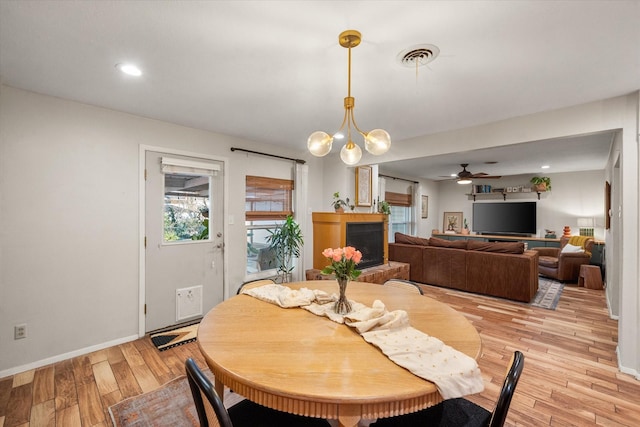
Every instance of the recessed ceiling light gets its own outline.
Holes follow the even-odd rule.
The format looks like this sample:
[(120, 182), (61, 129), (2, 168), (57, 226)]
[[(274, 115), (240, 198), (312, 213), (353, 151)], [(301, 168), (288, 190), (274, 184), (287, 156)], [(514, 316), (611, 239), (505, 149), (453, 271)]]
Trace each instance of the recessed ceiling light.
[(116, 64), (116, 68), (120, 70), (122, 72), (128, 75), (135, 76), (140, 76), (142, 75), (142, 71), (135, 65), (131, 64), (119, 63), (120, 64)]
[(333, 135), (333, 138), (338, 139), (344, 139), (344, 134), (340, 133), (342, 132), (338, 132)]
[(541, 169), (548, 169), (551, 167), (548, 165), (545, 165), (541, 166)]

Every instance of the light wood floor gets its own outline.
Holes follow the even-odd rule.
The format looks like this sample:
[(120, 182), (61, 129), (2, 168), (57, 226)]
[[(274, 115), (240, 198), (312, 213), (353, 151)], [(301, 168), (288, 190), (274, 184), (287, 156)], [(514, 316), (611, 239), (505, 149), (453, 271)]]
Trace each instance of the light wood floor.
[[(525, 368), (510, 408), (507, 425), (538, 426), (636, 426), (640, 425), (640, 381), (619, 372), (616, 367), (617, 322), (608, 318), (603, 291), (566, 286), (556, 311), (534, 308), (527, 305), (424, 285), (425, 294), (447, 303), (466, 314), (481, 334), (483, 345), (483, 354), (479, 362), (486, 384), (485, 392), (469, 398), (491, 410), (497, 397), (508, 362), (514, 350), (521, 350), (525, 356)], [(159, 353), (146, 337), (139, 340), (61, 362), (0, 380), (0, 427), (29, 426), (111, 426), (107, 408), (118, 401), (153, 389), (184, 373), (184, 359), (193, 356), (201, 366), (205, 365), (194, 342)]]

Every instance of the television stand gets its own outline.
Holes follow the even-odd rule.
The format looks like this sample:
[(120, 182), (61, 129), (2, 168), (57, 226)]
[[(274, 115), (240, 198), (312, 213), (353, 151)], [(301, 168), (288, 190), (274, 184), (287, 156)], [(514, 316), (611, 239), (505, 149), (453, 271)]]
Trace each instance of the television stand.
[(480, 235), (489, 237), (497, 237), (503, 238), (505, 237), (510, 239), (505, 241), (512, 241), (514, 237), (515, 238), (531, 238), (530, 234), (508, 233), (481, 233), (477, 234)]

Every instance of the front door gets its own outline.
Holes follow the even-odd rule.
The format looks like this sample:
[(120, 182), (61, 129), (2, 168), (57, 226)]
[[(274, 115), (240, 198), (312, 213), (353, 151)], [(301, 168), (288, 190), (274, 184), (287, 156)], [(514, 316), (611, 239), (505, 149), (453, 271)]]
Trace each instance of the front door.
[(223, 258), (224, 254), (223, 233), (223, 163), (207, 159), (147, 151), (145, 157), (146, 178), (145, 183), (145, 235), (146, 239), (145, 260), (145, 331), (147, 332), (199, 318), (223, 299)]

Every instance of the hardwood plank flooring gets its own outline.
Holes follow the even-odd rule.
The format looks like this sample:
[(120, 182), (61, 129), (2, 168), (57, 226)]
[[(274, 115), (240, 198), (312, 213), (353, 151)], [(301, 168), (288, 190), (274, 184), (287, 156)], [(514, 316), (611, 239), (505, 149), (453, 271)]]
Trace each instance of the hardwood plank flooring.
[[(525, 368), (511, 405), (506, 426), (640, 426), (640, 382), (631, 376), (619, 372), (616, 365), (617, 321), (609, 319), (603, 291), (567, 285), (555, 311), (532, 307), (528, 305), (421, 284), (426, 295), (446, 303), (465, 314), (478, 330), (482, 338), (483, 348), (479, 363), (486, 386), (485, 391), (468, 398), (490, 410), (496, 400), (511, 356), (516, 349), (525, 354)], [(0, 379), (0, 427), (71, 426), (111, 426), (107, 408), (120, 400), (151, 390), (184, 373), (184, 359), (194, 357), (200, 366), (206, 366), (195, 342), (161, 352), (156, 351), (147, 336), (135, 341)]]

